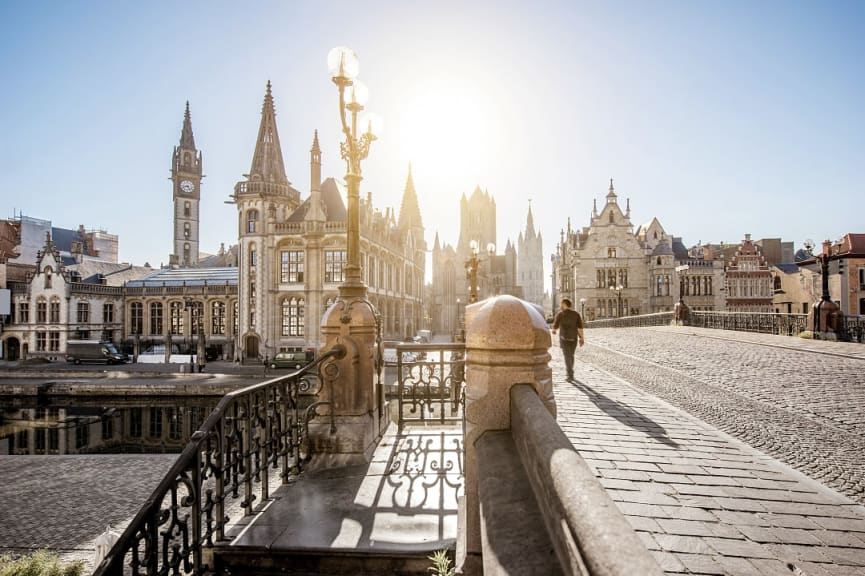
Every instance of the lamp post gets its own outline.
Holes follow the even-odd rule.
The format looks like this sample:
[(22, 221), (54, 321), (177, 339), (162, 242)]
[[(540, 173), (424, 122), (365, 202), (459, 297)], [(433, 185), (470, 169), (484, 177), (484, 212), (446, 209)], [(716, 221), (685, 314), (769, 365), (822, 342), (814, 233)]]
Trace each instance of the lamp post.
[(328, 56), (328, 65), (332, 75), (332, 80), (338, 88), (341, 125), (346, 140), (340, 144), (342, 158), (346, 161), (347, 209), (348, 215), (347, 238), (347, 261), (344, 280), (339, 289), (340, 297), (344, 299), (355, 297), (365, 298), (367, 293), (366, 286), (362, 280), (361, 275), (359, 245), (359, 188), (362, 178), (361, 161), (368, 156), (370, 145), (376, 138), (375, 132), (379, 121), (377, 116), (371, 114), (366, 117), (366, 126), (362, 126), (364, 133), (358, 134), (358, 113), (363, 110), (369, 93), (366, 86), (356, 79), (359, 69), (359, 64), (355, 51), (344, 47), (338, 47), (331, 50)]
[[(476, 303), (478, 299), (477, 272), (479, 264), (484, 260), (478, 259), (479, 249), (479, 243), (473, 239), (470, 243), (471, 256), (466, 261), (465, 265), (469, 284), (469, 304)], [(491, 257), (495, 252), (495, 245), (489, 242), (487, 249), (488, 256)]]
[(623, 316), (622, 303), (622, 293), (621, 293), (624, 288), (621, 284), (614, 286), (610, 286), (610, 290), (615, 292), (617, 296), (617, 312), (618, 312), (617, 316), (619, 317)]

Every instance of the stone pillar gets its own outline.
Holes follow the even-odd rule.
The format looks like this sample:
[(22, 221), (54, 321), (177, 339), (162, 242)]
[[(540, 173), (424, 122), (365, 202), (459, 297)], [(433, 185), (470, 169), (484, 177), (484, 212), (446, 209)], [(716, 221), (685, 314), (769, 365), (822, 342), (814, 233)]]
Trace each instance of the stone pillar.
[(341, 298), (328, 308), (322, 319), (321, 333), (325, 343), (320, 352), (325, 353), (337, 345), (344, 345), (346, 353), (342, 358), (333, 360), (340, 373), (333, 380), (326, 378), (319, 396), (320, 400), (330, 402), (330, 406), (319, 409), (319, 413), (327, 414), (330, 409), (334, 415), (335, 431), (331, 432), (329, 416), (319, 417), (310, 423), (310, 449), (313, 456), (311, 466), (315, 468), (347, 466), (368, 463), (388, 421), (379, 405), (378, 382), (374, 379), (379, 317), (373, 305), (363, 296)]
[(487, 430), (510, 430), (510, 388), (517, 384), (529, 384), (533, 387), (552, 415), (556, 416), (556, 406), (553, 394), (552, 371), (549, 366), (551, 338), (549, 327), (540, 313), (532, 304), (509, 295), (501, 295), (466, 307), (466, 402), (465, 462), (466, 472), (465, 501), (466, 557), (463, 567), (480, 566), (481, 546), (480, 517), (478, 494), (478, 474), (474, 444)]

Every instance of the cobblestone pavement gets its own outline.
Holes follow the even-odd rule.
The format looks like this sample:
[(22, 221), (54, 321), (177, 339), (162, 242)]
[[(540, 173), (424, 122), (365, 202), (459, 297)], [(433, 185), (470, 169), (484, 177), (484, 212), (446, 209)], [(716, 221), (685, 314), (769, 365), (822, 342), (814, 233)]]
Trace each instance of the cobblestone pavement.
[(702, 329), (666, 328), (617, 330), (613, 329), (590, 330), (592, 346), (584, 347), (584, 358), (779, 459), (861, 503), (865, 503), (865, 347), (858, 344), (817, 342), (788, 337)]
[(50, 549), (60, 554), (65, 561), (82, 560), (88, 574), (94, 567), (95, 540), (110, 525), (113, 530), (122, 531), (161, 480), (178, 454), (147, 455), (3, 456), (0, 461), (0, 553), (28, 553), (37, 549)]
[[(784, 446), (807, 432), (795, 428), (788, 437), (780, 435), (784, 426), (806, 419), (807, 378), (772, 379), (778, 367), (764, 363), (765, 346), (758, 340), (716, 341), (673, 331), (593, 329), (587, 332), (588, 345), (577, 351), (576, 384), (565, 383), (560, 349), (551, 348), (559, 424), (668, 574), (783, 575), (865, 575), (865, 507), (823, 484), (832, 474), (814, 479), (768, 456), (768, 447), (799, 454), (801, 461), (823, 460), (825, 455), (814, 456), (812, 445)], [(799, 361), (801, 365), (814, 365), (814, 354), (780, 349), (783, 361)], [(861, 435), (835, 425), (836, 450), (844, 452), (842, 444), (852, 439), (861, 444)], [(758, 449), (731, 436), (740, 430), (759, 432), (764, 443)], [(846, 391), (848, 386), (820, 387), (820, 405), (829, 405), (828, 395)], [(794, 388), (801, 401), (772, 402), (771, 387), (781, 396)], [(730, 383), (720, 385), (717, 372), (729, 372)], [(717, 378), (710, 383), (696, 377), (707, 371)], [(831, 465), (853, 466), (844, 459), (850, 454)], [(765, 366), (761, 381), (758, 369), (748, 363)], [(821, 426), (832, 427), (825, 416), (818, 421)], [(793, 416), (779, 421), (777, 411)], [(860, 422), (851, 421), (847, 427), (855, 431)], [(729, 434), (714, 427), (729, 424)], [(787, 405), (800, 406), (795, 413)], [(844, 403), (846, 394), (835, 400)]]

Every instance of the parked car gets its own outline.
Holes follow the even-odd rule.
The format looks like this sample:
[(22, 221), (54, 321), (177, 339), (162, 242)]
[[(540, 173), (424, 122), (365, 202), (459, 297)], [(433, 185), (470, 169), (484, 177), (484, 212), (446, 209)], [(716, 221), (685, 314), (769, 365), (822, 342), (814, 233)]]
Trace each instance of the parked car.
[(300, 368), (308, 363), (307, 354), (306, 352), (279, 352), (269, 363), (269, 367), (274, 369), (279, 368), (287, 368), (298, 369)]
[(88, 341), (69, 341), (67, 345), (66, 360), (75, 364), (81, 364), (82, 362), (103, 363), (107, 364), (124, 363), (128, 361), (128, 356), (124, 353), (118, 351), (114, 344), (110, 342)]

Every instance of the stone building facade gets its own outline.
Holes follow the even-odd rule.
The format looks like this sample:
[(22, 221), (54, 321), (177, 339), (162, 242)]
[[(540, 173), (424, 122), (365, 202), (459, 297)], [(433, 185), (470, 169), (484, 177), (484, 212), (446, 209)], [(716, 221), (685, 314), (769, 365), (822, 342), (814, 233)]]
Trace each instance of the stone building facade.
[[(310, 194), (303, 202), (286, 177), (276, 122), (271, 86), (268, 81), (257, 140), (250, 171), (235, 187), (232, 197), (238, 212), (238, 354), (243, 360), (271, 357), (277, 352), (319, 346), (322, 342), (320, 327), (323, 312), (336, 300), (346, 265), (347, 214), (340, 185), (333, 177), (321, 181), (321, 150), (316, 132), (310, 153)], [(373, 208), (371, 193), (360, 204), (360, 254), (363, 279), (368, 286), (368, 297), (381, 315), (382, 336), (387, 339), (408, 338), (423, 326), (423, 287), (426, 253), (423, 227), (412, 177), (409, 171), (398, 222), (391, 208), (382, 212)]]
[(673, 308), (675, 294), (673, 284), (674, 258), (671, 241), (657, 219), (635, 232), (631, 221), (629, 201), (623, 211), (618, 202), (612, 180), (601, 211), (594, 202), (589, 225), (581, 230), (572, 229), (569, 221), (567, 230), (562, 231), (560, 242), (553, 260), (553, 280), (554, 306), (567, 296), (588, 320), (641, 314)]
[(773, 298), (774, 292), (774, 280), (772, 272), (768, 264), (759, 249), (751, 239), (750, 234), (746, 234), (745, 238), (725, 268), (726, 310), (733, 312), (774, 312)]

